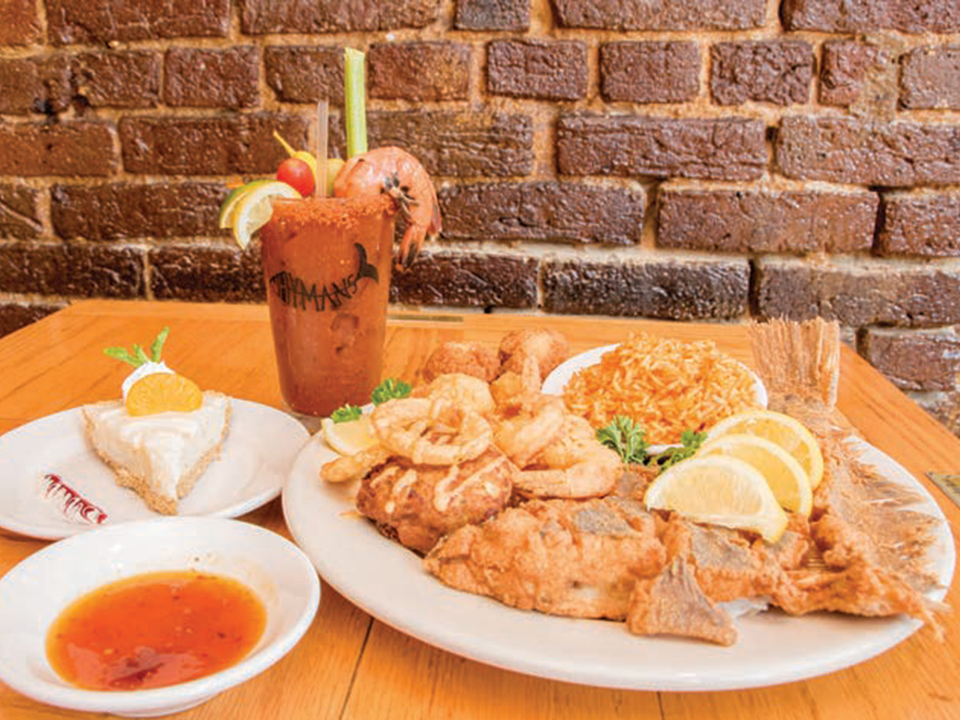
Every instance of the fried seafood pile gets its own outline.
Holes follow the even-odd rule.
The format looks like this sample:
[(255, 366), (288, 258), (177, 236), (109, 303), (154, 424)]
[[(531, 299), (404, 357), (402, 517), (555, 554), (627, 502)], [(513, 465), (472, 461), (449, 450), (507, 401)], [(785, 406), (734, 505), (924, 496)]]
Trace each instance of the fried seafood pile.
[[(748, 598), (795, 615), (824, 610), (868, 616), (909, 615), (936, 624), (931, 612), (939, 609), (922, 594), (936, 583), (924, 562), (936, 520), (905, 507), (918, 498), (884, 480), (858, 461), (846, 441), (851, 428), (834, 407), (836, 380), (822, 377), (838, 370), (839, 339), (835, 327), (820, 323), (815, 327), (772, 323), (751, 330), (758, 365), (771, 390), (771, 405), (802, 420), (818, 438), (827, 461), (825, 477), (816, 491), (811, 518), (792, 514), (788, 530), (773, 544), (747, 532), (694, 523), (674, 513), (648, 512), (642, 498), (656, 470), (622, 465), (619, 455), (601, 444), (589, 423), (568, 411), (560, 398), (540, 393), (541, 378), (563, 359), (553, 337), (529, 335), (491, 372), (492, 361), (456, 342), (440, 349), (434, 368), (456, 366), (457, 372), (436, 374), (410, 398), (386, 402), (374, 410), (371, 421), (379, 444), (368, 451), (328, 463), (320, 473), (326, 481), (360, 480), (356, 507), (386, 535), (424, 555), (424, 568), (450, 587), (493, 598), (512, 607), (559, 615), (624, 621), (630, 633), (681, 635), (730, 646), (738, 635), (725, 603)], [(786, 358), (810, 359), (810, 367), (786, 375), (782, 369)]]

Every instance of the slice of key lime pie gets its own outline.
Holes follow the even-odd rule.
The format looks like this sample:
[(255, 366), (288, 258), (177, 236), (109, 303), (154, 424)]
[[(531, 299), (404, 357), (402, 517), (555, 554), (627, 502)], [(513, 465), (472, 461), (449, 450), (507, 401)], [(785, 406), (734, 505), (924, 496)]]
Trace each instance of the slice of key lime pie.
[(172, 371), (159, 357), (169, 329), (165, 327), (151, 346), (149, 355), (141, 346), (134, 344), (132, 353), (124, 348), (106, 348), (105, 353), (136, 368), (123, 384), (123, 399), (91, 404), (82, 408), (88, 438), (98, 455), (113, 471), (118, 485), (130, 488), (140, 495), (151, 509), (162, 514), (176, 514), (178, 501), (188, 494), (211, 462), (218, 458), (230, 426), (231, 404), (229, 396), (213, 391), (203, 392), (194, 382)]

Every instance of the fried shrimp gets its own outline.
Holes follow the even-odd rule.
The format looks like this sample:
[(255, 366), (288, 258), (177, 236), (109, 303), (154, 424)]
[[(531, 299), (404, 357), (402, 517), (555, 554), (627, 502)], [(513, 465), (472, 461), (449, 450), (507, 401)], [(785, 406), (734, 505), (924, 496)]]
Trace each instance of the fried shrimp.
[(430, 399), (443, 398), (454, 404), (482, 415), (487, 415), (493, 412), (495, 408), (494, 400), (489, 387), (486, 382), (475, 377), (459, 373), (451, 373), (439, 376), (429, 384), (415, 389), (412, 393), (413, 397)]
[(371, 418), (375, 432), (381, 444), (394, 454), (407, 458), (416, 464), (437, 465), (451, 465), (478, 458), (490, 445), (493, 438), (492, 428), (484, 418), (474, 411), (462, 409), (443, 397), (434, 399), (420, 398), (411, 398), (388, 401), (377, 407)]
[(536, 360), (528, 357), (523, 363), (519, 371), (508, 371), (504, 373), (492, 383), (489, 388), (498, 410), (508, 414), (531, 406), (541, 395), (541, 377)]
[(338, 483), (361, 479), (377, 466), (389, 461), (391, 453), (379, 444), (373, 447), (350, 456), (342, 456), (324, 465), (321, 469), (320, 476), (325, 482)]
[(530, 403), (529, 408), (521, 410), (517, 415), (501, 420), (495, 432), (495, 442), (520, 469), (528, 465), (532, 459), (557, 438), (564, 424), (565, 412), (563, 402), (559, 397), (543, 395)]
[(540, 498), (566, 498), (575, 499), (604, 496), (612, 492), (623, 470), (622, 462), (616, 452), (602, 445), (596, 438), (592, 427), (580, 417), (567, 415), (557, 438), (545, 448), (534, 460), (534, 469), (524, 470), (515, 477), (515, 487), (522, 495)]

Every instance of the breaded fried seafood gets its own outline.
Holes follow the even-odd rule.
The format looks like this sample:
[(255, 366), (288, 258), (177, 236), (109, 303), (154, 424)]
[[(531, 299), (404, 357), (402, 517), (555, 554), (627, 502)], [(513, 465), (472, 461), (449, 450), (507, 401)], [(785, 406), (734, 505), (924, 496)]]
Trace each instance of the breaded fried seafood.
[(439, 376), (452, 373), (459, 373), (478, 378), (486, 382), (492, 381), (500, 372), (500, 360), (495, 350), (479, 342), (465, 341), (449, 341), (442, 344), (431, 353), (421, 371), (421, 376), (424, 381), (429, 383)]
[(442, 398), (482, 415), (488, 415), (494, 411), (494, 401), (490, 387), (487, 383), (475, 377), (459, 373), (451, 373), (439, 376), (427, 385), (421, 386), (413, 390), (412, 397), (433, 399)]
[(553, 369), (570, 357), (571, 351), (569, 344), (564, 335), (557, 331), (543, 328), (516, 330), (505, 335), (500, 343), (499, 352), (501, 371), (511, 371), (522, 374), (524, 361), (528, 356), (536, 360), (541, 378), (546, 378)]
[(362, 481), (356, 502), (358, 511), (372, 519), (385, 535), (396, 538), (404, 546), (422, 553), (428, 552), (442, 536), (464, 526), (479, 523), (497, 514), (508, 504), (512, 491), (512, 478), (515, 470), (505, 455), (493, 446), (479, 456), (464, 462), (447, 466), (415, 465), (405, 458), (396, 458), (377, 468)]

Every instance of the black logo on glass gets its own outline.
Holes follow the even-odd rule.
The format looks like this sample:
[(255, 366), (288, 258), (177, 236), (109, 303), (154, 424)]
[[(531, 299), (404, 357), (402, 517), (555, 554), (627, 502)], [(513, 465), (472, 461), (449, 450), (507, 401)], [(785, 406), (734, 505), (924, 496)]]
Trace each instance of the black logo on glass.
[(278, 272), (269, 279), (270, 288), (284, 304), (304, 310), (312, 306), (315, 311), (324, 311), (328, 305), (335, 310), (356, 294), (360, 280), (368, 278), (379, 285), (379, 274), (376, 267), (368, 262), (365, 248), (360, 243), (355, 243), (359, 261), (357, 272), (345, 275), (339, 282), (326, 283), (319, 292), (316, 283), (307, 284), (304, 280), (287, 271)]

